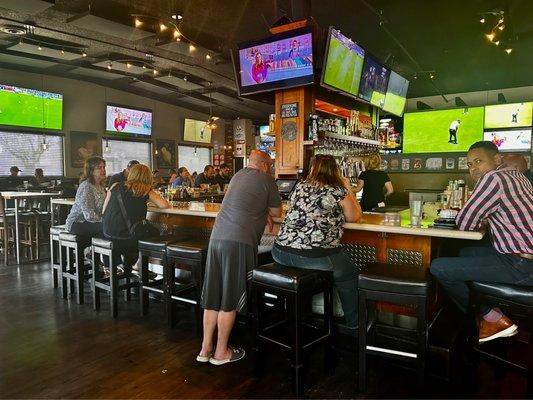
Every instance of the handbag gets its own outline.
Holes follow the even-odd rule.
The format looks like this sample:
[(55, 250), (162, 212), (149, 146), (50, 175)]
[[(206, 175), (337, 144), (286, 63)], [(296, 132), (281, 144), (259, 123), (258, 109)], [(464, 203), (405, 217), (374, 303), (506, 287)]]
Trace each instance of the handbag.
[(159, 231), (152, 223), (145, 219), (143, 219), (133, 224), (131, 222), (127, 214), (122, 195), (122, 192), (119, 188), (118, 193), (118, 200), (120, 208), (130, 234), (131, 238), (139, 240), (160, 235)]

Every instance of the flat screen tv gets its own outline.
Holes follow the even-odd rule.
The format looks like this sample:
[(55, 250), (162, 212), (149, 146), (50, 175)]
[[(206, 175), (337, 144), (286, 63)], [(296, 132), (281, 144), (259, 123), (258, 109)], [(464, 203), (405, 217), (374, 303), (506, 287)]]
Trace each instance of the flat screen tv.
[(152, 128), (152, 114), (151, 110), (143, 109), (136, 109), (110, 104), (108, 103), (106, 113), (106, 130), (109, 135), (117, 136), (150, 137)]
[(409, 85), (409, 81), (393, 71), (391, 71), (388, 83), (383, 110), (398, 116), (402, 116), (405, 108), (406, 102), (406, 98)]
[(484, 107), (472, 107), (443, 110), (427, 111), (408, 113), (404, 113), (403, 148), (403, 153), (452, 152), (466, 152), (472, 143), (482, 140), (483, 136), (483, 129)]
[(321, 80), (321, 85), (327, 88), (340, 91), (341, 92), (355, 97), (358, 95), (361, 76), (363, 68), (365, 52), (364, 49), (359, 46), (350, 39), (343, 35), (337, 30), (331, 27), (329, 31), (325, 60)]
[(373, 105), (383, 108), (385, 102), (385, 98), (390, 72), (390, 70), (383, 66), (371, 57), (366, 55), (361, 80), (359, 87), (359, 97)]
[(234, 59), (239, 92), (242, 95), (310, 84), (314, 83), (313, 52), (313, 38), (310, 28), (302, 28), (270, 37), (262, 40), (244, 43), (238, 46), (238, 57)]
[(211, 143), (211, 130), (206, 125), (206, 121), (202, 121), (190, 119), (185, 119), (184, 132), (184, 141), (203, 143)]
[(500, 151), (531, 151), (532, 128), (528, 128), (526, 129), (510, 130), (488, 131), (484, 131), (484, 141), (492, 141), (497, 146)]
[(0, 125), (15, 126), (32, 128), (62, 130), (63, 96), (60, 94), (13, 86), (0, 84)]
[(511, 128), (528, 127), (532, 125), (533, 102), (526, 102), (522, 103), (505, 104), (485, 106), (485, 129)]

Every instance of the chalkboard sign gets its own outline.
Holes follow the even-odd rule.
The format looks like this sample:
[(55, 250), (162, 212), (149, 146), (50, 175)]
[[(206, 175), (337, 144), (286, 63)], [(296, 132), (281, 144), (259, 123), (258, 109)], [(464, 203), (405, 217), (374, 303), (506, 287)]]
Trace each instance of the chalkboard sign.
[(290, 103), (282, 104), (281, 106), (281, 110), (280, 115), (281, 113), (281, 118), (289, 118), (298, 117), (298, 103), (296, 102), (294, 103)]

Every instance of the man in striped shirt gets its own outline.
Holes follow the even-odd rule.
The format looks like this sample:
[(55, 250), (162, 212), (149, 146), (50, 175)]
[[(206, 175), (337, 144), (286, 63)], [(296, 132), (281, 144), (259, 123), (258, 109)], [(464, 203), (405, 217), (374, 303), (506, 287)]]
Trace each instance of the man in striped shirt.
[[(512, 168), (505, 166), (496, 146), (491, 142), (486, 141), (474, 143), (470, 148), (467, 157), (468, 166), (472, 177), (476, 183), (471, 197), (456, 217), (457, 226), (462, 230), (477, 230), (487, 224), (492, 238), (492, 245), (485, 247), (466, 248), (461, 251), (460, 257), (435, 259), (431, 265), (431, 272), (462, 311), (466, 311), (468, 300), (468, 281), (477, 281), (529, 286), (533, 286), (533, 187), (524, 175)], [(480, 343), (500, 337), (512, 336), (517, 333), (517, 326), (498, 309), (485, 307), (479, 322), (479, 339)]]

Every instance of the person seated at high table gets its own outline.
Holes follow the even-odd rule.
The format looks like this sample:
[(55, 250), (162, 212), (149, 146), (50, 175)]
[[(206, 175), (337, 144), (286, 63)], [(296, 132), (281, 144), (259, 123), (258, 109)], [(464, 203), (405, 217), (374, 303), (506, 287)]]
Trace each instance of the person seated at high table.
[(153, 187), (156, 188), (167, 185), (165, 181), (161, 176), (161, 174), (159, 170), (155, 170), (152, 172), (153, 180)]
[(178, 176), (178, 174), (176, 170), (171, 168), (171, 169), (168, 170), (169, 177), (168, 182), (169, 185), (172, 185), (177, 178)]
[(519, 172), (523, 173), (527, 177), (529, 181), (533, 184), (533, 175), (528, 167), (526, 159), (523, 155), (519, 154), (514, 154), (510, 153), (512, 154), (507, 154), (503, 156), (503, 160), (506, 165), (515, 169)]
[(213, 166), (211, 165), (206, 165), (204, 168), (204, 172), (199, 174), (198, 175), (195, 180), (195, 186), (200, 188), (202, 184), (203, 185), (207, 184), (212, 185), (217, 184), (217, 183), (215, 179), (215, 170)]
[(44, 177), (44, 173), (42, 168), (36, 168), (35, 171), (34, 175), (30, 180), (30, 184), (33, 186), (39, 186), (45, 183), (49, 181)]
[(17, 188), (18, 187), (23, 185), (23, 179), (19, 177), (19, 173), (22, 172), (17, 166), (13, 166), (11, 167), (10, 168), (10, 175), (0, 181), (0, 185), (2, 190), (16, 190)]
[(173, 181), (172, 187), (175, 188), (181, 186), (193, 187), (194, 186), (194, 182), (187, 168), (185, 167), (180, 167), (178, 170), (178, 175), (174, 182)]
[(225, 185), (229, 185), (231, 178), (231, 171), (229, 165), (225, 163), (222, 163), (219, 167), (218, 175), (217, 173), (215, 176), (215, 180), (220, 187), (220, 190), (224, 190)]
[[(467, 163), (472, 178), (476, 182), (471, 196), (457, 216), (455, 222), (461, 231), (479, 230), (485, 223), (489, 227), (492, 240), (491, 246), (463, 248), (458, 257), (436, 259), (431, 263), (430, 270), (451, 298), (464, 313), (467, 308), (469, 295), (467, 282), (475, 281), (529, 286), (533, 284), (533, 187), (524, 175), (513, 169), (502, 164), (502, 158), (493, 142), (482, 141), (472, 144), (467, 155)], [(500, 337), (513, 336), (517, 331), (517, 326), (497, 308), (482, 307), (479, 322), (479, 343), (485, 342)]]
[(385, 206), (385, 199), (394, 192), (393, 186), (387, 173), (379, 170), (381, 163), (381, 159), (379, 155), (371, 155), (366, 164), (366, 170), (359, 175), (357, 184), (354, 191), (359, 192), (363, 190), (361, 202), (361, 207), (363, 211), (372, 211), (373, 208)]
[(102, 235), (102, 213), (104, 201), (106, 197), (106, 191), (102, 184), (106, 178), (106, 163), (103, 158), (97, 156), (86, 159), (84, 167), (84, 175), (76, 193), (75, 201), (66, 220), (65, 224), (68, 231), (74, 234), (81, 235), (85, 235), (93, 237), (97, 237)]
[(110, 188), (112, 186), (116, 183), (120, 182), (124, 182), (128, 179), (128, 175), (133, 166), (139, 164), (139, 161), (135, 160), (130, 160), (132, 161), (129, 161), (126, 168), (122, 171), (116, 174), (112, 175), (109, 179), (108, 187)]
[(343, 177), (334, 157), (327, 155), (317, 155), (306, 180), (297, 184), (290, 198), (290, 205), (285, 218), (282, 223), (272, 251), (273, 259), (280, 264), (300, 268), (332, 271), (335, 285), (338, 291), (348, 328), (356, 328), (358, 324), (357, 299), (357, 268), (343, 250), (340, 242), (343, 232), (343, 223), (348, 222), (356, 222), (362, 217), (361, 208), (352, 192), (348, 181)]
[(114, 261), (115, 265), (121, 264), (120, 255), (124, 257), (123, 267), (125, 271), (131, 272), (131, 268), (138, 259), (138, 237), (134, 237), (130, 228), (146, 218), (147, 210), (147, 202), (149, 201), (159, 208), (167, 208), (171, 205), (152, 189), (152, 173), (149, 167), (143, 164), (135, 164), (130, 170), (126, 182), (117, 182), (110, 187), (103, 205), (103, 233), (105, 237), (113, 240), (117, 250), (117, 257)]

